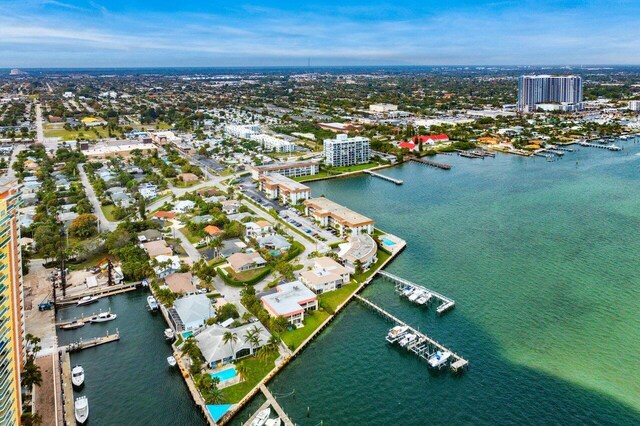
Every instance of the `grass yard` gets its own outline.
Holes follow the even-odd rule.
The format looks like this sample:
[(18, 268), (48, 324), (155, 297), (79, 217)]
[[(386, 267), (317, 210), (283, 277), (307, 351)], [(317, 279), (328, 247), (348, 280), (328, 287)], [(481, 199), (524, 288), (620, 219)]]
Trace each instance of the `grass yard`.
[(267, 268), (265, 267), (251, 270), (238, 273), (234, 272), (230, 267), (224, 269), (231, 278), (237, 281), (245, 282), (250, 280), (258, 276)]
[(355, 274), (351, 277), (359, 283), (363, 282), (367, 279), (378, 269), (380, 265), (388, 259), (391, 255), (380, 249), (378, 249), (377, 254), (377, 260), (368, 270), (361, 274)]
[(246, 367), (247, 371), (247, 376), (243, 382), (221, 389), (222, 394), (225, 402), (230, 404), (237, 403), (257, 384), (275, 367), (275, 360), (279, 355), (276, 352), (263, 362), (255, 357), (247, 357), (237, 362), (237, 366), (242, 365)]
[[(43, 126), (44, 136), (47, 137), (59, 137), (65, 140), (75, 140), (81, 138), (89, 140), (96, 140), (99, 138), (105, 138), (109, 137), (108, 130), (101, 126), (97, 126), (86, 130), (79, 129), (65, 130), (62, 124), (46, 124)], [(97, 130), (99, 136), (95, 135)]]
[(102, 211), (105, 216), (107, 220), (112, 221), (117, 221), (117, 220), (114, 216), (113, 212), (116, 207), (114, 204), (112, 204), (105, 206), (101, 206)]
[(183, 227), (178, 230), (187, 238), (190, 243), (195, 244), (202, 240), (202, 238), (191, 233), (187, 227)]
[(321, 310), (313, 311), (309, 314), (305, 313), (304, 327), (282, 333), (281, 337), (283, 341), (290, 349), (295, 350), (328, 318), (330, 317), (330, 314)]
[(335, 312), (338, 307), (352, 294), (355, 292), (359, 285), (358, 283), (350, 283), (337, 290), (324, 293), (319, 296), (319, 302), (322, 307), (328, 308), (330, 312)]
[(331, 174), (344, 173), (353, 172), (368, 169), (374, 167), (379, 166), (379, 163), (374, 162), (370, 162), (368, 163), (343, 167), (336, 167), (329, 170), (333, 173)]

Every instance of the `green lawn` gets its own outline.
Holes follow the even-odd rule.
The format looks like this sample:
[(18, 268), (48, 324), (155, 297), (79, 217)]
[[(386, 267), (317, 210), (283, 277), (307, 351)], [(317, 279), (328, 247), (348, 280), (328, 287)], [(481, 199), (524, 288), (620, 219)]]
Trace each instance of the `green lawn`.
[(323, 310), (316, 310), (318, 311), (313, 311), (309, 314), (305, 312), (304, 327), (282, 333), (281, 337), (283, 341), (290, 349), (294, 350), (298, 348), (302, 343), (305, 340), (331, 315)]
[(298, 177), (291, 178), (294, 180), (300, 182), (302, 182), (314, 179), (323, 178), (330, 176), (328, 173), (323, 171), (317, 174), (313, 175)]
[(344, 173), (358, 171), (368, 169), (374, 167), (379, 166), (379, 163), (373, 162), (369, 162), (371, 163), (368, 163), (350, 166), (333, 168), (330, 170), (333, 174), (340, 173)]
[(377, 260), (368, 270), (361, 274), (355, 274), (351, 277), (356, 280), (359, 284), (363, 282), (370, 277), (377, 268), (391, 256), (391, 255), (380, 249), (378, 249), (377, 254)]
[(275, 353), (266, 360), (262, 361), (254, 357), (245, 358), (237, 362), (237, 365), (242, 365), (247, 367), (248, 375), (243, 382), (230, 386), (221, 390), (225, 403), (233, 404), (238, 402), (270, 372), (275, 366), (275, 360), (279, 355)]
[(331, 312), (335, 312), (339, 305), (341, 305), (351, 294), (355, 292), (359, 285), (358, 283), (350, 283), (337, 290), (324, 293), (319, 296), (320, 303), (322, 307), (328, 308)]
[(96, 140), (97, 138), (94, 128), (98, 133), (100, 138), (104, 138), (108, 137), (108, 131), (102, 126), (98, 126), (84, 130), (79, 129), (69, 130), (64, 129), (61, 124), (46, 124), (43, 129), (45, 137), (59, 137), (65, 140), (75, 140), (81, 138), (89, 140)]
[(183, 227), (178, 230), (187, 238), (190, 243), (195, 244), (199, 242), (202, 238), (191, 233), (187, 227)]
[(105, 206), (101, 206), (102, 211), (104, 214), (107, 220), (112, 221), (116, 221), (118, 220), (114, 217), (113, 210), (117, 207), (113, 204), (112, 204)]
[(264, 270), (267, 268), (265, 267), (251, 270), (238, 273), (236, 273), (229, 267), (225, 268), (225, 270), (232, 279), (243, 282), (249, 281), (264, 272)]
[(115, 258), (113, 256), (109, 256), (106, 251), (101, 251), (90, 256), (86, 259), (78, 263), (67, 263), (70, 270), (75, 271), (83, 270), (89, 267), (95, 266), (101, 260), (106, 257), (110, 257), (114, 262)]

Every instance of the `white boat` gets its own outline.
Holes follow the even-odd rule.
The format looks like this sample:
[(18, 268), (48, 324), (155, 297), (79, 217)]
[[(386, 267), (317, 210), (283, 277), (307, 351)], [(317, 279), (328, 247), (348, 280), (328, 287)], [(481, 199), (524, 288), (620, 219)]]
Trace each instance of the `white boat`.
[(417, 335), (413, 334), (414, 333), (410, 333), (406, 335), (405, 335), (401, 341), (399, 343), (400, 346), (403, 347), (407, 346), (412, 343), (417, 339)]
[(409, 287), (405, 289), (402, 294), (404, 295), (402, 296), (408, 297), (414, 292), (415, 288), (413, 287)]
[(91, 317), (90, 320), (91, 323), (107, 322), (108, 321), (115, 320), (117, 317), (117, 315), (110, 312), (102, 312), (98, 314)]
[(445, 364), (449, 358), (452, 354), (448, 351), (443, 352), (439, 351), (437, 351), (428, 358), (428, 363), (430, 367), (434, 368), (438, 368)]
[(166, 340), (173, 340), (175, 337), (175, 332), (170, 328), (168, 328), (164, 330), (164, 335)]
[(265, 409), (261, 411), (260, 411), (251, 423), (251, 426), (264, 426), (268, 419), (271, 412), (271, 408), (269, 407)]
[(91, 296), (84, 296), (77, 302), (77, 306), (83, 306), (98, 302), (98, 298)]
[(82, 366), (78, 365), (77, 365), (73, 367), (71, 380), (73, 385), (77, 387), (81, 387), (83, 385), (85, 376), (84, 375), (84, 370)]
[(74, 406), (74, 412), (75, 418), (78, 424), (83, 424), (87, 421), (89, 414), (89, 409), (88, 398), (85, 396), (81, 396), (76, 398)]
[(410, 327), (406, 326), (399, 325), (394, 327), (389, 331), (389, 332), (386, 338), (387, 342), (393, 343), (395, 342), (404, 335), (409, 328)]
[(149, 309), (153, 311), (157, 310), (159, 306), (158, 303), (154, 297), (150, 295), (150, 296), (147, 297), (147, 302)]
[(168, 364), (172, 367), (176, 366), (177, 362), (177, 361), (174, 356), (170, 356), (166, 358), (168, 359), (167, 360)]
[(430, 292), (425, 292), (424, 294), (419, 297), (416, 301), (417, 304), (422, 305), (426, 304), (431, 299), (432, 295)]
[(273, 419), (268, 419), (265, 424), (265, 426), (281, 426), (281, 424), (282, 422), (280, 418), (277, 418)]
[(79, 328), (84, 326), (85, 324), (85, 322), (80, 320), (74, 320), (69, 323), (61, 326), (59, 327), (62, 329), (67, 330), (71, 330)]
[(423, 292), (423, 291), (418, 289), (409, 296), (409, 301), (414, 302), (420, 297), (422, 296)]

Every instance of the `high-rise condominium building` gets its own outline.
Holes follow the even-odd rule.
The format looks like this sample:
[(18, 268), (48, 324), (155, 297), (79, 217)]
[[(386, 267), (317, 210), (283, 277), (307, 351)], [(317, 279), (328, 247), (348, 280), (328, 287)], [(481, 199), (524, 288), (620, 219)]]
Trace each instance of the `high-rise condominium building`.
[(536, 105), (549, 103), (553, 104), (574, 105), (570, 110), (577, 110), (582, 109), (583, 96), (582, 83), (582, 77), (573, 75), (565, 76), (539, 75), (524, 75), (519, 77), (518, 92), (518, 109), (527, 112), (536, 110)]
[(19, 425), (21, 410), (20, 374), (24, 359), (24, 299), (21, 268), (21, 251), (18, 243), (20, 231), (17, 222), (16, 215), (20, 197), (20, 193), (17, 180), (12, 178), (0, 178), (0, 425)]
[(324, 152), (325, 164), (334, 167), (342, 167), (365, 163), (369, 161), (371, 156), (370, 141), (366, 138), (357, 136), (350, 139), (347, 134), (340, 134), (334, 139), (324, 139)]

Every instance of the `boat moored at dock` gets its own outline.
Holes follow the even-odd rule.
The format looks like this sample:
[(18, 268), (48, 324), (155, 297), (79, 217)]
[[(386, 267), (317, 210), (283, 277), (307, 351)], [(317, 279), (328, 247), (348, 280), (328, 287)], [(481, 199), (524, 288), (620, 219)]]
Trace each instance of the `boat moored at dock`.
[(264, 426), (269, 418), (269, 416), (271, 413), (271, 409), (272, 408), (268, 407), (263, 410), (259, 412), (255, 419), (251, 422), (251, 426)]
[(175, 338), (175, 332), (170, 328), (168, 328), (164, 330), (164, 335), (166, 340), (171, 341)]
[(443, 366), (445, 366), (452, 354), (451, 352), (447, 351), (441, 352), (443, 351), (437, 351), (431, 355), (428, 359), (428, 363), (431, 368), (440, 368)]
[(174, 356), (171, 356), (167, 357), (167, 363), (170, 365), (168, 366), (175, 367), (177, 365), (177, 361), (175, 357)]
[(91, 317), (90, 317), (89, 321), (92, 323), (97, 323), (111, 321), (116, 319), (117, 315), (110, 312), (102, 312), (98, 314)]
[(88, 398), (85, 396), (80, 396), (75, 400), (74, 409), (74, 415), (76, 420), (78, 424), (84, 424), (87, 422), (89, 414), (89, 407)]
[(93, 296), (84, 296), (77, 302), (77, 306), (84, 306), (98, 302), (98, 298)]
[(155, 311), (159, 309), (159, 305), (156, 299), (151, 295), (147, 297), (147, 301), (148, 309), (151, 311)]
[(389, 332), (386, 338), (386, 340), (390, 343), (394, 343), (403, 337), (409, 329), (409, 327), (407, 326), (399, 325), (394, 327), (389, 331)]
[(84, 378), (85, 378), (83, 366), (77, 365), (73, 367), (71, 374), (71, 380), (74, 387), (80, 388), (84, 383)]

